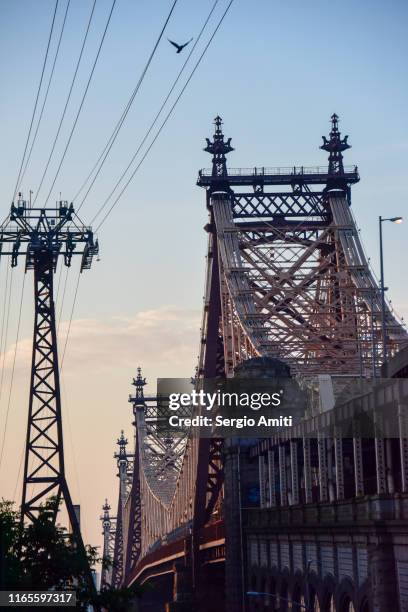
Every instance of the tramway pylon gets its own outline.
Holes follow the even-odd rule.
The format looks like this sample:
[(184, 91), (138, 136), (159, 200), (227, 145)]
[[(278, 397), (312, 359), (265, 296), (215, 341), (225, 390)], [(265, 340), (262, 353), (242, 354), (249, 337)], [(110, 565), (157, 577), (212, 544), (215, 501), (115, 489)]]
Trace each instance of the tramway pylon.
[[(72, 532), (78, 546), (83, 547), (79, 524), (67, 483), (65, 472), (59, 372), (53, 286), (53, 280), (59, 258), (63, 256), (63, 263), (69, 267), (73, 256), (81, 256), (81, 271), (91, 268), (92, 258), (99, 250), (91, 228), (84, 226), (74, 211), (73, 205), (65, 201), (58, 202), (55, 208), (32, 208), (20, 195), (16, 204), (12, 204), (9, 216), (0, 228), (0, 256), (11, 255), (11, 267), (17, 266), (19, 257), (25, 254), (25, 271), (34, 270), (34, 297), (35, 315), (28, 420), (25, 451), (24, 474), (21, 508), (21, 520), (35, 521), (40, 505), (52, 496), (65, 504)], [(58, 511), (56, 504), (54, 520)]]

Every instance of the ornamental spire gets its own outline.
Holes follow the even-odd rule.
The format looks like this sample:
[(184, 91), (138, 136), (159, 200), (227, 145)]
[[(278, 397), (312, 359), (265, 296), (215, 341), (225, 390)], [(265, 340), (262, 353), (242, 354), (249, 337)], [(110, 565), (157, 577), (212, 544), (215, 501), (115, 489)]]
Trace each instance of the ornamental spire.
[(104, 528), (109, 524), (109, 528), (110, 526), (110, 522), (111, 518), (109, 512), (111, 508), (109, 504), (107, 499), (105, 499), (105, 502), (103, 506), (102, 505), (103, 514), (100, 518), (103, 524)]
[(146, 378), (142, 377), (142, 372), (141, 367), (137, 367), (137, 377), (133, 378), (132, 385), (136, 388), (135, 397), (131, 401), (136, 405), (144, 405), (144, 393), (143, 388), (147, 383)]
[(217, 181), (217, 188), (223, 187), (220, 184), (220, 179), (227, 186), (228, 175), (226, 163), (226, 154), (234, 150), (230, 143), (231, 143), (231, 137), (224, 141), (224, 135), (222, 131), (222, 120), (218, 114), (214, 121), (215, 129), (213, 137), (213, 142), (206, 138), (207, 145), (204, 150), (212, 155), (212, 179)]
[[(332, 177), (343, 177), (344, 175), (343, 157), (342, 152), (351, 146), (347, 143), (348, 138), (347, 134), (342, 140), (341, 133), (338, 128), (339, 117), (334, 113), (331, 117), (331, 121), (332, 127), (329, 136), (329, 140), (324, 136), (322, 136), (323, 141), (323, 145), (320, 146), (321, 149), (329, 152), (329, 159), (328, 174)], [(331, 186), (343, 187), (344, 180), (340, 181), (337, 179), (334, 184), (332, 179), (329, 179), (332, 184)]]
[(126, 447), (129, 441), (125, 438), (123, 429), (121, 432), (120, 438), (117, 439), (117, 444), (119, 447), (119, 453), (115, 453), (114, 456), (118, 461), (118, 466), (123, 462), (127, 463), (128, 459), (127, 456)]

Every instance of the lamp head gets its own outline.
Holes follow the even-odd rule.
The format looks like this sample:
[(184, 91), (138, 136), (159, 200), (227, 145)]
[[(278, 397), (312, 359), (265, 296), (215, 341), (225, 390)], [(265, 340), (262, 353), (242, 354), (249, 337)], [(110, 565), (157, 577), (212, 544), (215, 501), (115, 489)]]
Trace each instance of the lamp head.
[(390, 218), (390, 222), (391, 221), (394, 223), (399, 224), (403, 222), (403, 218), (401, 216), (397, 216), (397, 217)]

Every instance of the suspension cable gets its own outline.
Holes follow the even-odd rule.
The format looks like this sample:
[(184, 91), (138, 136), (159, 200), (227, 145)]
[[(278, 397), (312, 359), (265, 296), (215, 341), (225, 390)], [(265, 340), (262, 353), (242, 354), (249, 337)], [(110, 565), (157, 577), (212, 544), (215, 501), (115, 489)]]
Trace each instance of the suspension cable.
[(40, 80), (38, 87), (33, 111), (30, 123), (29, 129), (19, 170), (13, 194), (12, 201), (14, 201), (18, 188), (20, 182), (20, 178), (26, 154), (36, 112), (40, 93), (41, 89), (46, 65), (51, 41), (54, 28), (55, 21), (59, 0), (56, 0), (49, 36), (45, 55), (42, 68)]
[(71, 0), (68, 0), (67, 3), (62, 25), (52, 66), (41, 110), (37, 123), (35, 131), (28, 155), (19, 182), (21, 187), (32, 153), (33, 149), (37, 136), (42, 119), (49, 92), (55, 69), (56, 64), (65, 27), (68, 12), (70, 5)]
[(122, 114), (107, 142), (100, 156), (80, 188), (73, 199), (74, 202), (84, 188), (97, 167), (99, 167), (88, 188), (77, 210), (77, 212), (81, 209), (101, 170), (117, 137), (122, 126), (136, 97), (155, 54), (159, 44), (163, 36), (167, 26), (178, 0), (174, 0), (163, 26), (138, 81)]
[[(109, 200), (118, 187), (124, 174), (126, 174), (132, 164), (139, 153), (154, 127), (158, 120), (165, 106), (181, 77), (195, 49), (198, 44), (207, 25), (219, 1), (220, 0), (215, 0), (215, 1), (187, 57), (185, 61), (158, 111), (143, 138), (139, 144), (137, 149), (121, 177), (118, 180), (108, 197)], [(90, 190), (89, 188), (78, 209), (80, 210)]]
[[(105, 222), (119, 201), (141, 166), (164, 128), (189, 84), (207, 51), (226, 16), (234, 0), (230, 0), (214, 31), (197, 61), (188, 78), (165, 118), (156, 133), (153, 139), (134, 170), (114, 201), (97, 227), (95, 231), (99, 230)], [(107, 198), (98, 212), (92, 219), (91, 224), (93, 224), (96, 218), (101, 214), (108, 203), (111, 196)], [(121, 176), (119, 182), (121, 182), (125, 176), (126, 170)]]
[[(70, 268), (68, 267), (67, 266), (66, 271), (65, 278), (63, 286), (63, 290), (62, 294), (61, 303), (59, 306), (59, 314), (57, 317), (58, 321), (57, 322), (57, 338), (59, 335), (60, 324), (61, 322), (62, 316), (65, 298), (67, 285), (68, 275)], [(61, 276), (62, 274), (62, 269), (61, 271)]]
[(8, 398), (6, 414), (1, 448), (0, 455), (0, 470), (1, 468), (3, 456), (9, 415), (14, 381), (15, 369), (17, 352), (20, 332), (20, 328), (25, 285), (26, 274), (24, 273), (22, 285), (21, 295), (19, 309), (15, 345), (14, 350), (12, 367), (10, 384)]
[(69, 320), (68, 327), (61, 359), (60, 366), (60, 372), (62, 371), (66, 352), (71, 328), (72, 321), (77, 299), (79, 284), (81, 276), (81, 272), (79, 270), (78, 275), (74, 294), (74, 298), (72, 306)]
[[(13, 274), (14, 268), (12, 268), (11, 273), (6, 275), (6, 286), (3, 305), (2, 328), (1, 338), (0, 353), (2, 353), (2, 361), (0, 383), (0, 402), (2, 396), (4, 377), (5, 363), (5, 359), (8, 336), (11, 299), (13, 280)], [(8, 290), (8, 300), (7, 297), (7, 288)], [(9, 268), (7, 268), (8, 273)]]
[(44, 170), (38, 187), (35, 193), (34, 204), (35, 204), (42, 187), (56, 144), (60, 133), (72, 92), (74, 86), (86, 43), (94, 13), (96, 4), (96, 0), (94, 0), (91, 10), (78, 58), (66, 101), (59, 123), (57, 130), (46, 165)]
[(70, 144), (82, 109), (91, 83), (92, 79), (102, 48), (116, 2), (116, 0), (113, 0), (108, 18), (105, 27), (98, 49), (84, 93), (77, 113), (67, 142), (56, 172), (44, 204), (46, 205), (50, 197), (63, 163)]

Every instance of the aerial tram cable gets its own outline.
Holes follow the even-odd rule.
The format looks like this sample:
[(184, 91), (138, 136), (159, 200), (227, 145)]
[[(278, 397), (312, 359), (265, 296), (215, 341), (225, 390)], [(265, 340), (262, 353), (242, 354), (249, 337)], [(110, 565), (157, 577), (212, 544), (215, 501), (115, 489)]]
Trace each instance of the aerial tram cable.
[[(74, 201), (78, 195), (86, 184), (105, 153), (106, 153), (101, 166), (81, 204), (77, 210), (79, 211), (88, 193), (101, 169), (104, 162), (129, 111), (134, 99), (138, 92), (156, 51), (165, 31), (178, 0), (174, 0), (160, 33), (137, 84), (130, 98), (103, 151), (91, 172), (74, 198)], [(78, 276), (70, 318), (61, 361), (61, 371), (69, 338), (73, 316), (76, 304), (80, 276)], [(62, 310), (65, 297), (65, 293), (67, 278), (65, 278), (62, 300), (61, 304), (59, 321), (61, 320)], [(215, 4), (220, 1), (216, 0)]]
[(15, 343), (12, 366), (11, 377), (8, 396), (7, 407), (5, 421), (0, 454), (0, 471), (3, 457), (8, 421), (9, 414), (11, 403), (15, 371), (16, 359), (19, 339), (20, 331), (21, 320), (25, 283), (26, 276), (24, 273), (23, 278), (21, 294), (19, 307), (17, 327)]
[[(198, 35), (192, 48), (172, 85), (163, 102), (160, 108), (156, 114), (149, 128), (145, 134), (132, 158), (115, 185), (107, 198), (108, 201), (111, 198), (129, 169), (133, 163), (153, 129), (159, 118), (166, 104), (180, 79), (189, 60), (201, 38), (204, 31), (219, 1), (220, 0), (215, 0), (215, 1)], [(83, 199), (78, 210), (82, 207), (84, 201)], [(98, 214), (93, 218), (93, 222), (97, 218)]]
[(46, 165), (44, 170), (38, 187), (35, 193), (35, 196), (33, 204), (35, 204), (42, 187), (57, 142), (62, 126), (72, 93), (81, 61), (88, 36), (93, 17), (96, 4), (96, 0), (94, 0), (91, 10), (78, 58), (66, 101), (59, 123), (57, 130)]
[[(57, 336), (59, 339), (59, 332), (62, 316), (64, 303), (65, 299), (67, 284), (68, 276), (70, 268), (71, 267), (67, 267), (64, 281), (63, 286), (62, 294), (61, 303), (59, 306), (59, 315), (57, 315)], [(61, 275), (62, 273), (62, 268), (61, 270)]]
[(18, 188), (28, 146), (30, 138), (39, 98), (40, 93), (44, 76), (45, 69), (47, 62), (49, 51), (51, 41), (54, 28), (55, 21), (59, 0), (56, 0), (53, 15), (50, 31), (41, 73), (40, 81), (38, 86), (37, 91), (34, 107), (31, 119), (27, 137), (21, 162), (12, 198), (12, 201), (14, 201)]
[(98, 49), (86, 86), (81, 102), (72, 127), (63, 153), (56, 172), (44, 204), (47, 205), (49, 199), (60, 171), (73, 136), (75, 129), (87, 95), (92, 79), (102, 48), (110, 22), (114, 8), (116, 4), (116, 0), (113, 0), (109, 14), (101, 40)]
[(32, 153), (42, 119), (49, 92), (55, 69), (56, 64), (65, 27), (68, 12), (70, 5), (71, 0), (68, 0), (67, 3), (60, 33), (54, 58), (45, 94), (41, 109), (34, 134), (31, 144), (29, 152), (25, 162), (24, 168), (20, 177), (19, 182), (21, 191), (21, 185), (23, 181)]
[[(96, 226), (95, 232), (99, 231), (121, 198), (123, 194), (133, 179), (135, 175), (143, 163), (156, 141), (172, 114), (194, 75), (213, 40), (215, 36), (222, 24), (234, 0), (230, 0), (210, 38), (203, 50), (183, 87), (177, 97), (159, 128), (150, 144), (143, 155), (141, 159), (125, 184), (97, 227)], [(98, 212), (93, 218), (91, 222), (93, 224), (96, 218), (101, 214), (108, 203), (110, 196), (109, 196), (104, 203)], [(119, 182), (121, 182), (125, 176), (126, 170), (122, 175)]]
[(0, 380), (0, 403), (1, 401), (3, 388), (5, 364), (5, 360), (8, 337), (11, 300), (13, 281), (13, 268), (11, 271), (6, 277), (6, 286), (4, 294), (2, 320), (2, 328), (0, 346), (0, 353), (2, 356), (2, 360)]
[[(93, 169), (78, 193), (80, 192), (88, 181), (94, 170), (99, 163), (103, 155), (106, 154), (98, 171), (85, 197), (87, 196), (96, 178), (99, 173), (106, 158), (126, 117), (146, 74), (156, 52), (158, 46), (162, 38), (178, 0), (174, 0), (163, 26), (147, 62), (132, 95), (125, 108), (101, 155)], [(72, 320), (75, 308), (80, 277), (78, 277), (68, 328), (64, 346), (63, 354), (61, 362), (61, 370), (63, 363), (71, 329)], [(66, 286), (67, 284), (68, 271), (67, 269), (62, 296), (58, 326), (58, 331), (61, 320), (65, 297)], [(84, 201), (84, 199), (78, 209), (80, 209)], [(114, 4), (114, 2), (110, 13), (112, 13)], [(78, 194), (74, 198), (75, 201)]]
[(68, 94), (62, 114), (59, 123), (57, 130), (46, 165), (44, 170), (38, 187), (35, 193), (35, 196), (33, 204), (35, 204), (42, 187), (48, 168), (54, 152), (55, 148), (62, 126), (75, 82), (88, 36), (93, 17), (96, 4), (96, 0), (94, 0), (91, 10), (78, 58)]
[[(154, 120), (137, 151), (138, 152), (153, 128), (160, 114), (178, 81), (189, 59), (200, 39), (219, 1), (220, 0), (215, 0), (214, 4), (203, 25), (195, 43), (190, 52), (177, 77), (165, 99)], [(72, 320), (76, 303), (79, 280), (78, 278), (69, 324), (61, 364), (61, 369), (66, 350), (70, 332)], [(220, 26), (233, 1), (231, 0), (227, 8), (217, 26), (209, 42), (211, 42), (217, 30)], [(171, 15), (171, 13), (176, 3), (174, 3), (168, 16), (164, 26), (160, 35), (161, 39), (168, 21)], [(94, 169), (93, 169), (78, 193), (80, 192), (92, 173)], [(83, 200), (78, 210), (80, 209), (84, 202)], [(208, 43), (205, 52), (210, 44)], [(155, 46), (156, 49), (159, 39)], [(196, 64), (195, 69), (197, 68), (198, 64)], [(132, 159), (133, 160), (137, 153)]]
[(77, 198), (88, 182), (95, 170), (98, 169), (87, 190), (77, 210), (77, 212), (81, 209), (105, 162), (122, 126), (137, 95), (147, 72), (153, 59), (159, 44), (163, 36), (167, 26), (178, 0), (174, 0), (163, 26), (142, 72), (136, 85), (123, 111), (121, 116), (109, 138), (104, 148), (97, 161), (73, 199), (74, 203)]
[[(2, 319), (1, 324), (0, 347), (0, 354), (2, 354), (3, 344), (3, 340), (5, 328), (5, 317), (7, 306), (7, 295), (9, 283), (9, 268), (7, 265), (6, 272), (5, 285), (5, 289), (3, 295)], [(0, 398), (1, 400), (1, 395)]]
[(81, 274), (79, 271), (78, 274), (74, 294), (74, 298), (72, 306), (66, 335), (60, 365), (60, 372), (62, 372), (64, 361), (68, 343), (73, 317), (74, 312), (76, 304)]

